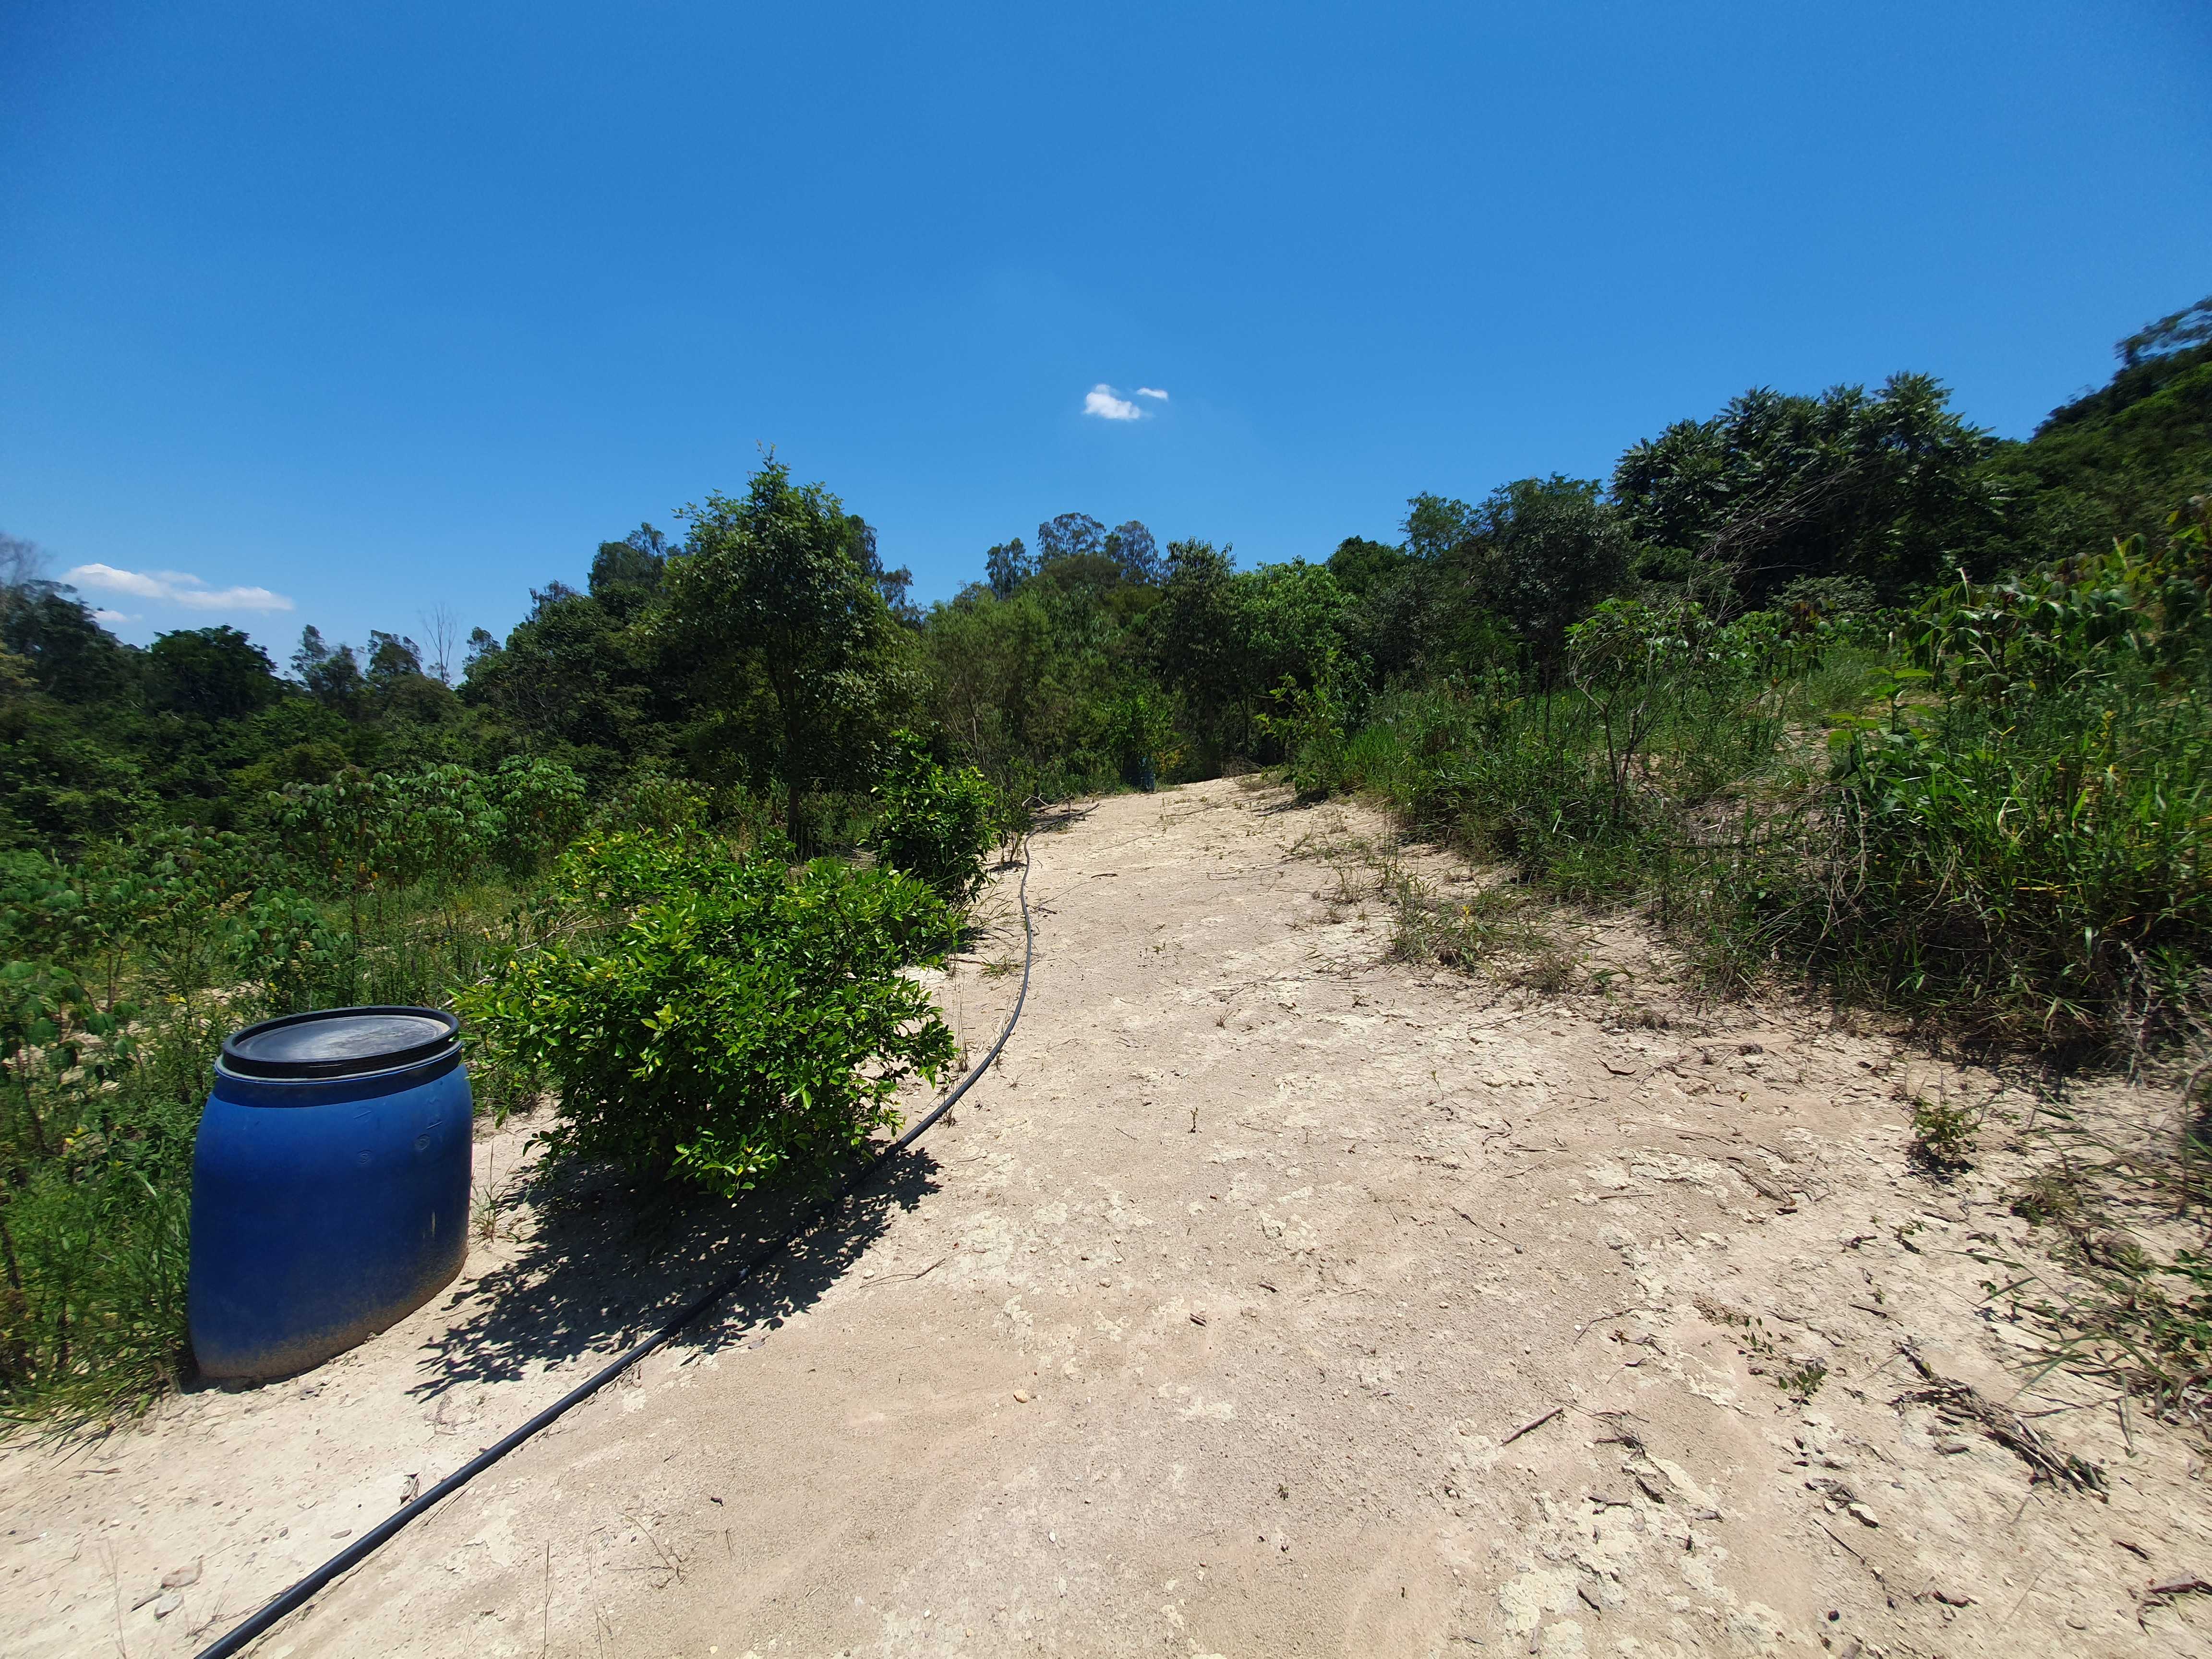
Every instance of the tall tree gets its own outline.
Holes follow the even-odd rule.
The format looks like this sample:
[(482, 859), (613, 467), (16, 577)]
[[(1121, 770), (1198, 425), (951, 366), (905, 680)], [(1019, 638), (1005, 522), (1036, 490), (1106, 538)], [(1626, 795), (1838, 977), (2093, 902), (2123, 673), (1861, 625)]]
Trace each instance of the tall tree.
[(319, 703), (343, 711), (350, 710), (357, 702), (365, 686), (360, 661), (353, 646), (342, 643), (333, 648), (326, 644), (315, 624), (304, 627), (300, 643), (289, 660), (295, 677)]
[(1000, 599), (1009, 599), (1034, 572), (1034, 565), (1022, 539), (1017, 537), (1006, 543), (992, 546), (985, 555), (986, 580), (990, 591)]
[(146, 653), (148, 699), (155, 706), (211, 721), (240, 719), (278, 699), (283, 690), (264, 651), (243, 633), (227, 625), (160, 634)]
[(1626, 452), (1616, 467), (1611, 489), (1632, 536), (1652, 547), (1677, 550), (1729, 571), (1752, 602), (1759, 604), (1797, 576), (1854, 575), (1894, 596), (1948, 573), (1960, 549), (1989, 536), (1996, 507), (1978, 468), (1994, 447), (1987, 434), (1948, 410), (1947, 390), (1925, 374), (1898, 374), (1873, 394), (1860, 386), (1837, 386), (1816, 398), (1757, 389), (1735, 398), (1711, 421), (1682, 421)]
[(1476, 512), (1477, 532), (1471, 545), (1476, 590), (1490, 607), (1510, 621), (1547, 676), (1561, 660), (1567, 630), (1625, 583), (1628, 572), (1628, 543), (1613, 508), (1601, 498), (1599, 483), (1553, 475), (1547, 478), (1525, 478), (1498, 487)]
[(667, 571), (670, 602), (661, 621), (672, 640), (697, 660), (705, 686), (720, 688), (733, 704), (756, 674), (772, 698), (775, 716), (761, 758), (784, 787), (787, 820), (794, 842), (806, 846), (805, 798), (817, 788), (852, 781), (874, 757), (886, 731), (914, 693), (910, 675), (902, 672), (896, 623), (863, 555), (860, 522), (821, 483), (795, 486), (786, 466), (770, 458), (740, 498), (715, 494), (683, 513), (690, 533)]
[(1040, 567), (1070, 558), (1101, 556), (1105, 553), (1106, 529), (1099, 520), (1080, 513), (1065, 513), (1037, 527), (1037, 558)]
[(1125, 581), (1143, 586), (1158, 582), (1163, 573), (1161, 559), (1153, 534), (1141, 521), (1129, 520), (1106, 534), (1102, 551), (1121, 567)]

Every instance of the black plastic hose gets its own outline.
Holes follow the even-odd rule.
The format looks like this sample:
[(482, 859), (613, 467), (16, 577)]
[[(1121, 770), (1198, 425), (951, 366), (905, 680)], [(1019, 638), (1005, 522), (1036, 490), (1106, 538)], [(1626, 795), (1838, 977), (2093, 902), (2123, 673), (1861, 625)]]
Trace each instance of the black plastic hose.
[(1034, 929), (1025, 896), (1031, 861), (1025, 840), (1022, 879), (1018, 892), (1025, 938), (1022, 981), (1014, 1008), (993, 1045), (944, 1098), (911, 1127), (844, 1177), (829, 1194), (807, 1209), (790, 1228), (689, 1303), (650, 1335), (308, 1573), (201, 1651), (197, 1659), (222, 1659), (234, 1655), (399, 1533), (404, 1528), (672, 1339), (826, 1218), (894, 1158), (908, 1149), (956, 1103), (997, 1057), (1014, 1030), (1025, 1003), (1034, 953)]

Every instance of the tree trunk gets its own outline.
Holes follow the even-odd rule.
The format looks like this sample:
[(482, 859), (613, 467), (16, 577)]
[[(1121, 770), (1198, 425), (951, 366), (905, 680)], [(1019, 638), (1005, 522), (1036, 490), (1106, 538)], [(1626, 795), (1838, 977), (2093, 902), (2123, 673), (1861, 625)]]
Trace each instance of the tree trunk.
[(800, 747), (799, 721), (788, 714), (785, 722), (784, 780), (787, 794), (787, 810), (789, 831), (797, 855), (803, 860), (811, 854), (803, 810), (805, 774)]

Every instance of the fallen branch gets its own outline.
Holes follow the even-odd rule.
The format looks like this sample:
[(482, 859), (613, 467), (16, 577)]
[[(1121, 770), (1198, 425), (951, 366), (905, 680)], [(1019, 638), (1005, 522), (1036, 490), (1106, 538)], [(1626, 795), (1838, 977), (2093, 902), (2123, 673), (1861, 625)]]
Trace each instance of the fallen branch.
[(1499, 1443), (1501, 1449), (1538, 1428), (1563, 1415), (1565, 1409), (1565, 1406), (1560, 1406), (1523, 1425), (1504, 1437)]
[(1608, 1321), (1634, 1313), (1644, 1313), (1656, 1311), (1649, 1307), (1636, 1306), (1626, 1308), (1601, 1315), (1578, 1328), (1571, 1346), (1579, 1342), (1583, 1336)]
[(1918, 1404), (1929, 1406), (1948, 1422), (1975, 1427), (2027, 1463), (2035, 1479), (2063, 1483), (2109, 1502), (2106, 1476), (2102, 1468), (2057, 1448), (2015, 1412), (1990, 1401), (1968, 1384), (1942, 1376), (1929, 1367), (1910, 1343), (1899, 1350), (1928, 1386), (1895, 1397), (1892, 1407)]
[(2139, 1627), (2147, 1628), (2143, 1616), (2153, 1607), (2168, 1606), (2174, 1597), (2191, 1593), (2212, 1594), (2212, 1583), (2202, 1577), (2191, 1576), (2149, 1585), (2138, 1599), (2136, 1615)]

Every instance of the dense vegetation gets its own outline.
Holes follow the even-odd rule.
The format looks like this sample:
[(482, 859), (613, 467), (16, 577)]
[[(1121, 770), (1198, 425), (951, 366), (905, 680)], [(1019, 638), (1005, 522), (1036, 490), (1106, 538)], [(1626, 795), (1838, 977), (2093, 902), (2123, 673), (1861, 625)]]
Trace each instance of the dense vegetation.
[[(951, 1039), (900, 968), (950, 949), (1006, 802), (1278, 766), (1305, 792), (1369, 791), (1424, 831), (1510, 866), (1524, 890), (1650, 905), (1717, 984), (1810, 972), (1844, 996), (1904, 1007), (1939, 1028), (2014, 1043), (2151, 1047), (2191, 1030), (2203, 1006), (2212, 569), (2202, 494), (2212, 489), (2212, 301), (2123, 342), (2120, 372), (2020, 443), (1993, 441), (1923, 375), (1807, 396), (1758, 389), (1632, 447), (1607, 477), (1507, 481), (1476, 500), (1415, 495), (1393, 542), (1349, 537), (1323, 560), (1237, 568), (1228, 548), (1070, 513), (985, 551), (977, 582), (923, 611), (863, 520), (771, 459), (744, 491), (683, 510), (680, 542), (648, 526), (599, 547), (582, 588), (550, 581), (505, 640), (426, 618), (429, 647), (380, 631), (361, 650), (307, 630), (285, 666), (228, 627), (120, 643), (17, 542), (0, 601), (0, 923), (7, 1114), (0, 1135), (0, 1387), (17, 1403), (128, 1397), (178, 1363), (189, 1140), (216, 1036), (259, 1014), (340, 1000), (461, 1001), (478, 1034), (479, 1092), (492, 1102), (551, 1087), (562, 1150), (727, 1194), (772, 1178), (815, 1178), (884, 1123), (897, 1081), (943, 1070)], [(1429, 946), (1472, 958), (1486, 921), (1427, 920)]]

